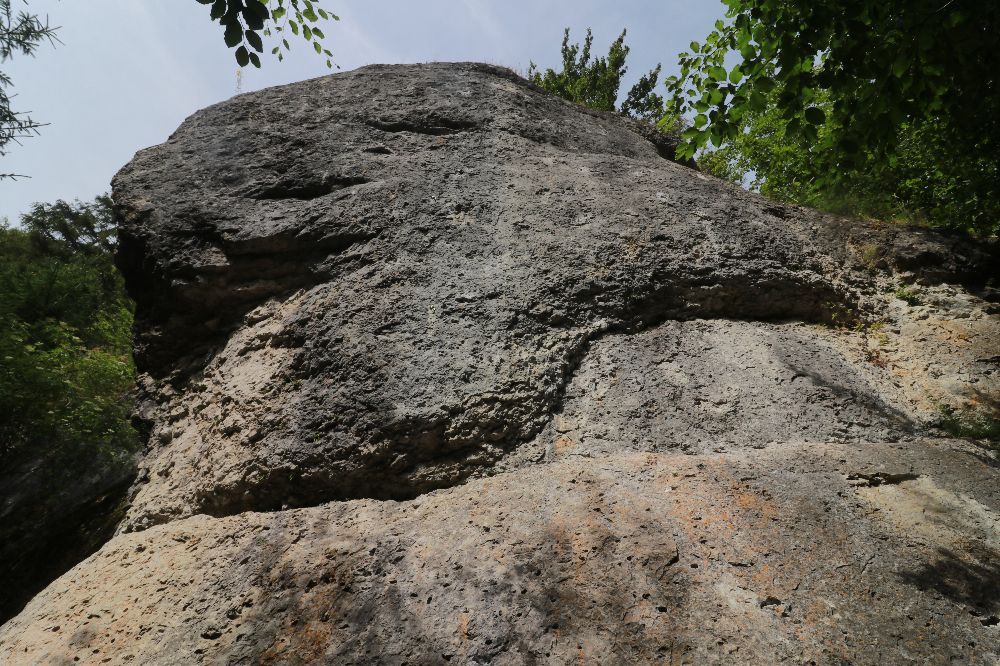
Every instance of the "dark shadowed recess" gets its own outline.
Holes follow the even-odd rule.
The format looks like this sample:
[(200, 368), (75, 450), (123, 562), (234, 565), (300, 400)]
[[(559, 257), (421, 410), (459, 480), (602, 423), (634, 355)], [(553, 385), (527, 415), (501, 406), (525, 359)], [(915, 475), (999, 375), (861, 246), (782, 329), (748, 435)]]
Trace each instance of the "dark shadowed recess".
[[(0, 496), (5, 498), (0, 505), (0, 624), (17, 615), (30, 600), (50, 583), (96, 551), (111, 538), (117, 525), (124, 516), (127, 492), (135, 476), (135, 464), (132, 458), (113, 460), (95, 458), (85, 461), (54, 461), (47, 459), (26, 461), (12, 467), (0, 480)], [(4, 488), (9, 484), (18, 492)]]

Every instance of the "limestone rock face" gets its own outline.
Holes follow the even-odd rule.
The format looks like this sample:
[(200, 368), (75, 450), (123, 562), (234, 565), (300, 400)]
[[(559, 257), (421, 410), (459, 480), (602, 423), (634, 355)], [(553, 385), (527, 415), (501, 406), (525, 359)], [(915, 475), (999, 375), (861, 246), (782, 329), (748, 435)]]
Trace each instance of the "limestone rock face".
[(121, 219), (120, 263), (137, 304), (137, 356), (149, 445), (118, 537), (49, 587), (0, 630), (0, 662), (270, 663), (646, 663), (651, 662), (992, 663), (1000, 658), (1000, 475), (989, 447), (944, 437), (933, 426), (940, 406), (989, 414), (1000, 400), (997, 250), (958, 239), (780, 206), (672, 161), (674, 140), (619, 117), (591, 112), (544, 93), (506, 70), (473, 63), (375, 67), (237, 97), (193, 115), (165, 144), (141, 152), (113, 181)]

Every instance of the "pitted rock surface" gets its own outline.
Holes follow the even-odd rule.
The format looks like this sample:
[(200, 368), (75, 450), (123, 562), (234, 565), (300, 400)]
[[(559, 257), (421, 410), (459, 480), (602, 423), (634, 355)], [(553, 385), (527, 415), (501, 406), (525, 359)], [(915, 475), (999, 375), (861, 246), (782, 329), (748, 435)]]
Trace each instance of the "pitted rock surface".
[[(113, 181), (121, 222), (119, 262), (137, 304), (137, 357), (142, 395), (137, 414), (150, 439), (118, 537), (52, 585), (0, 631), (0, 661), (14, 663), (111, 662), (162, 663), (773, 663), (993, 663), (1000, 657), (996, 456), (984, 445), (943, 438), (933, 426), (940, 406), (996, 411), (1000, 396), (1000, 326), (996, 246), (776, 204), (672, 161), (674, 139), (617, 116), (589, 111), (549, 95), (501, 67), (441, 64), (373, 67), (241, 96), (194, 114), (166, 143), (141, 152)], [(909, 304), (893, 296), (903, 284), (915, 296)]]
[[(115, 178), (114, 193), (123, 215), (121, 263), (138, 305), (138, 361), (146, 373), (153, 446), (125, 528), (134, 529), (198, 513), (221, 515), (359, 497), (403, 499), (483, 473), (545, 427), (589, 342), (612, 331), (638, 331), (668, 319), (715, 318), (847, 323), (873, 316), (879, 307), (869, 271), (850, 244), (882, 239), (877, 252), (861, 251), (865, 261), (893, 261), (894, 232), (775, 205), (665, 159), (670, 137), (655, 145), (623, 118), (590, 112), (535, 89), (505, 70), (477, 65), (376, 67), (235, 98), (192, 116), (165, 144), (142, 152)], [(921, 261), (984, 261), (972, 252), (955, 253), (939, 238)], [(740, 438), (743, 445), (784, 439), (783, 430)], [(792, 406), (787, 418), (805, 423), (816, 415)], [(868, 439), (897, 437), (874, 428)]]
[(865, 445), (784, 445), (761, 451), (700, 455), (641, 453), (582, 456), (481, 480), (402, 503), (361, 500), (265, 514), (250, 513), (224, 518), (194, 517), (116, 538), (95, 556), (54, 584), (0, 631), (0, 662), (14, 664), (102, 663), (245, 664), (815, 663), (820, 664), (955, 663), (992, 664), (1000, 657), (997, 629), (1000, 535), (996, 470), (972, 455), (943, 446)]

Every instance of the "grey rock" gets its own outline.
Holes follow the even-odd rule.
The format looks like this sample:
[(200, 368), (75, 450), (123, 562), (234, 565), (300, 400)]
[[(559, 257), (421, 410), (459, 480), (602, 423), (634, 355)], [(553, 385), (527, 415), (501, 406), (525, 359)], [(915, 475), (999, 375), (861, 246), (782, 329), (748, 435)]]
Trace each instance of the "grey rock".
[[(537, 90), (508, 71), (485, 65), (434, 65), (375, 67), (235, 98), (195, 114), (164, 144), (141, 152), (114, 180), (114, 195), (123, 216), (120, 263), (138, 306), (138, 363), (148, 377), (147, 407), (156, 437), (124, 529), (135, 529), (200, 512), (218, 516), (359, 497), (404, 499), (479, 474), (539, 433), (560, 401), (567, 381), (591, 341), (610, 332), (635, 332), (669, 319), (714, 318), (848, 323), (872, 318), (883, 305), (872, 293), (870, 245), (884, 263), (903, 245), (897, 231), (774, 204), (669, 161), (670, 137), (654, 144), (628, 120), (583, 109)], [(921, 239), (923, 263), (951, 275), (984, 275), (988, 254), (974, 247), (959, 267), (947, 239)]]
[[(280, 664), (782, 663), (851, 664), (941, 663), (994, 664), (1000, 657), (996, 617), (1000, 610), (997, 469), (945, 443), (865, 444), (794, 444), (722, 454), (616, 453), (594, 458), (580, 456), (477, 480), (405, 502), (358, 500), (302, 509), (219, 518), (199, 516), (121, 536), (47, 589), (0, 631), (0, 663), (13, 664), (100, 663), (209, 664)], [(859, 485), (855, 479), (880, 477), (885, 483)]]
[[(591, 112), (547, 94), (506, 70), (474, 63), (373, 67), (235, 98), (191, 116), (165, 144), (141, 152), (113, 181), (121, 218), (120, 264), (137, 305), (138, 417), (148, 425), (149, 443), (118, 537), (53, 584), (0, 630), (0, 662), (53, 663), (68, 659), (177, 663), (647, 663), (651, 662), (994, 663), (999, 656), (997, 456), (981, 445), (941, 438), (933, 426), (938, 408), (1000, 405), (997, 248), (960, 238), (837, 217), (766, 200), (672, 161), (674, 139), (613, 115)], [(892, 295), (905, 282), (921, 299), (914, 308)]]

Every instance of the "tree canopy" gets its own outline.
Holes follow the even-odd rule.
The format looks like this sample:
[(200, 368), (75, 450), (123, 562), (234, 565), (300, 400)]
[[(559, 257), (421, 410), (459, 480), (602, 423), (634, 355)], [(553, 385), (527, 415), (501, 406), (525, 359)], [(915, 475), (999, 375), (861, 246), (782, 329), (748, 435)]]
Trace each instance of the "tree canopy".
[[(734, 136), (741, 118), (749, 111), (763, 111), (774, 88), (782, 88), (773, 101), (780, 108), (788, 130), (816, 141), (819, 126), (830, 119), (839, 129), (828, 141), (846, 163), (864, 148), (888, 150), (898, 143), (897, 129), (902, 122), (941, 117), (953, 122), (979, 120), (995, 132), (997, 121), (992, 112), (981, 107), (983, 100), (996, 101), (998, 81), (996, 56), (1000, 41), (1000, 2), (981, 3), (968, 0), (846, 0), (819, 3), (806, 0), (723, 0), (729, 11), (703, 43), (691, 42), (691, 51), (680, 54), (681, 76), (667, 80), (678, 110), (696, 112), (694, 126), (688, 133), (690, 151), (711, 141), (717, 145)], [(816, 103), (820, 90), (829, 93), (826, 109)], [(726, 64), (730, 55), (739, 60), (731, 68)]]
[(593, 35), (589, 27), (582, 47), (579, 43), (569, 44), (570, 30), (565, 28), (561, 49), (562, 69), (558, 72), (550, 68), (540, 73), (534, 62), (530, 63), (527, 78), (535, 84), (568, 100), (593, 108), (608, 111), (618, 111), (627, 116), (654, 122), (659, 122), (666, 112), (664, 98), (655, 92), (661, 69), (660, 64), (649, 71), (630, 89), (620, 107), (618, 103), (622, 78), (627, 71), (626, 61), (630, 50), (625, 43), (625, 29), (610, 46), (607, 56), (592, 58)]
[(802, 0), (723, 0), (728, 10), (704, 42), (693, 42), (679, 57), (680, 75), (666, 80), (674, 109), (693, 118), (678, 154), (691, 157), (710, 142), (728, 154), (711, 158), (717, 168), (755, 174), (761, 191), (811, 205), (868, 201), (852, 210), (879, 214), (891, 209), (943, 226), (995, 232), (1000, 186), (996, 164), (1000, 151), (1000, 110), (996, 62), (1000, 39), (1000, 3), (965, 0), (843, 0), (819, 3)]
[(111, 200), (101, 196), (92, 204), (37, 204), (22, 217), (20, 229), (0, 226), (0, 463), (11, 464), (22, 456), (67, 458), (126, 452), (138, 446), (138, 440), (129, 423), (125, 394), (133, 384), (134, 371), (131, 355), (132, 307), (111, 257), (115, 242)]

